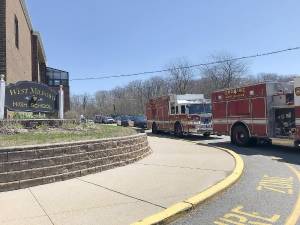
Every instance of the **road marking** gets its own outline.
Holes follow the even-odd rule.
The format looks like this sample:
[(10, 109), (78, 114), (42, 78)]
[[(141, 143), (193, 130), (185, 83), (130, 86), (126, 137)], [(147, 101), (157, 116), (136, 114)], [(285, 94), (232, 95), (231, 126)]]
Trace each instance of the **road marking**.
[(286, 194), (293, 194), (293, 177), (286, 178), (278, 177), (273, 177), (266, 175), (264, 175), (257, 188), (258, 191), (267, 190), (279, 193)]
[(280, 219), (280, 215), (276, 214), (275, 214), (270, 217), (265, 217), (256, 212), (251, 212), (251, 213), (243, 211), (242, 211), (244, 207), (242, 206), (237, 206), (237, 207), (233, 209), (228, 213), (227, 213), (216, 221), (214, 221), (214, 224), (219, 225), (249, 225), (271, 225), (278, 221)]
[(232, 173), (227, 177), (223, 180), (202, 192), (186, 200), (171, 206), (163, 211), (143, 219), (137, 222), (130, 224), (133, 225), (153, 225), (164, 224), (168, 223), (172, 221), (181, 215), (191, 210), (196, 206), (200, 204), (219, 193), (232, 185), (239, 180), (244, 170), (244, 163), (242, 158), (235, 152), (228, 149), (209, 146), (208, 147), (219, 149), (228, 153), (235, 159), (236, 164), (234, 169)]
[[(285, 225), (296, 225), (298, 220), (299, 220), (300, 214), (300, 191), (299, 189), (299, 194), (298, 199), (294, 207), (293, 211), (288, 218), (285, 223)], [(287, 165), (292, 172), (296, 175), (300, 183), (300, 171), (297, 170), (297, 169), (290, 165)]]

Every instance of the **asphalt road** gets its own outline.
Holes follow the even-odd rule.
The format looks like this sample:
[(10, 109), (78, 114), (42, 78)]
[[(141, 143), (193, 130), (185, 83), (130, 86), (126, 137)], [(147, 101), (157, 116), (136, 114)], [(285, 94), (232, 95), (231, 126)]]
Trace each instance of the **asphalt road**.
[(197, 207), (188, 214), (175, 221), (172, 225), (242, 225), (246, 224), (263, 225), (300, 225), (300, 219), (298, 220), (300, 213), (300, 151), (292, 148), (277, 146), (263, 147), (265, 146), (259, 146), (248, 148), (242, 148), (233, 146), (228, 143), (228, 138), (214, 138), (206, 139), (199, 137), (189, 137), (185, 141), (192, 141), (198, 144), (208, 144), (232, 149), (242, 157), (245, 163), (245, 169), (242, 178), (232, 187), (205, 203)]

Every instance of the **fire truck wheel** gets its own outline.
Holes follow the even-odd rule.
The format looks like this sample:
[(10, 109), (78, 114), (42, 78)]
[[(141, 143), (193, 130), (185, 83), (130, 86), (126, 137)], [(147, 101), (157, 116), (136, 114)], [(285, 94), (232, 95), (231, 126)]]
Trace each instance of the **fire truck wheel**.
[(158, 131), (156, 123), (153, 123), (152, 126), (152, 133), (154, 134), (158, 134)]
[(299, 150), (300, 150), (300, 141), (298, 140), (294, 142), (294, 147)]
[(240, 146), (248, 146), (250, 142), (250, 138), (249, 133), (246, 127), (245, 127), (241, 125), (238, 125), (233, 128), (232, 137), (232, 142), (237, 145)]
[(175, 136), (179, 137), (183, 137), (183, 132), (182, 127), (180, 123), (176, 123), (175, 126), (174, 132)]
[(208, 132), (206, 133), (204, 133), (203, 136), (206, 137), (210, 137), (211, 134)]

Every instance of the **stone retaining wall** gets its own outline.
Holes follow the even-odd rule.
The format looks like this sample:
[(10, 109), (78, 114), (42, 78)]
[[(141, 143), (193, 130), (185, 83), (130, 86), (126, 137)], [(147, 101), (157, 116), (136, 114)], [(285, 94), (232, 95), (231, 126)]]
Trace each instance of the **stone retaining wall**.
[(141, 159), (149, 155), (151, 151), (148, 143), (146, 134), (139, 134), (133, 136), (100, 140), (75, 142), (71, 143), (53, 144), (34, 146), (4, 148), (0, 148), (0, 192), (13, 190), (60, 181), (99, 172), (132, 163)]
[(14, 125), (18, 124), (23, 126), (25, 128), (35, 128), (38, 126), (45, 125), (51, 127), (61, 127), (62, 125), (71, 124), (79, 124), (79, 121), (72, 119), (62, 119), (64, 120), (58, 119), (20, 119), (16, 120), (0, 120), (0, 126)]

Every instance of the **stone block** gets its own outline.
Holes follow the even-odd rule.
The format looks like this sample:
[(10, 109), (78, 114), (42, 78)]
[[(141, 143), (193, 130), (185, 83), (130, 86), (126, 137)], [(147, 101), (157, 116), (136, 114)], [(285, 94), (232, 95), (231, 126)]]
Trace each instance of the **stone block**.
[(102, 166), (96, 166), (95, 168), (95, 172), (98, 173), (99, 173), (103, 171)]
[(75, 172), (71, 172), (60, 175), (62, 176), (62, 180), (66, 180), (71, 179), (78, 177), (80, 177), (81, 173), (80, 171), (73, 171)]
[(0, 173), (2, 173), (6, 172), (4, 165), (4, 163), (0, 163)]
[(30, 161), (20, 161), (19, 166), (19, 170), (26, 170), (30, 169), (29, 166), (28, 162)]
[(17, 152), (8, 152), (7, 156), (8, 160), (6, 161), (11, 162), (23, 160), (23, 152), (15, 151)]
[(70, 172), (80, 170), (80, 163), (76, 162), (78, 163), (74, 163), (65, 165), (66, 171), (67, 169), (69, 173)]
[(13, 182), (0, 184), (0, 192), (4, 192), (9, 191), (16, 190), (20, 188), (20, 184), (18, 180), (17, 182)]
[(8, 172), (6, 176), (7, 176), (6, 181), (7, 182), (11, 182), (18, 181), (20, 180), (21, 172), (17, 171), (15, 172)]
[(88, 168), (88, 166), (87, 162), (81, 162), (77, 164), (77, 165), (80, 170), (84, 170)]
[(25, 180), (21, 180), (20, 183), (20, 187), (21, 189), (35, 186), (44, 184), (43, 179), (45, 178), (41, 177), (43, 178), (38, 178)]
[(64, 164), (65, 161), (65, 157), (54, 157), (56, 158), (52, 158), (52, 159), (48, 161), (53, 161), (54, 165), (60, 165)]
[(52, 176), (58, 174), (58, 167), (46, 167), (48, 168), (43, 168), (44, 174), (44, 176)]
[(28, 167), (29, 169), (38, 168), (42, 167), (42, 160), (38, 159), (33, 160), (27, 161)]
[(31, 171), (31, 176), (32, 178), (36, 178), (45, 176), (44, 173), (44, 169), (42, 168), (38, 169), (35, 169)]
[(61, 174), (59, 175), (44, 177), (43, 180), (43, 184), (54, 183), (54, 182), (58, 182), (63, 180), (63, 176)]
[(82, 147), (79, 146), (71, 146), (73, 147), (69, 147), (65, 149), (65, 154), (69, 155), (76, 154), (80, 152), (80, 148)]
[(7, 181), (7, 173), (0, 173), (0, 183), (6, 183)]
[(5, 153), (0, 153), (0, 163), (7, 162), (8, 158), (8, 156), (7, 152), (3, 152)]
[(93, 168), (87, 168), (87, 172), (88, 174), (92, 174), (96, 173), (96, 171), (95, 167), (91, 167)]
[(38, 157), (39, 158), (46, 158), (53, 157), (54, 155), (53, 149), (43, 149), (41, 150), (36, 150), (36, 154)]
[(36, 151), (34, 150), (32, 151), (24, 151), (22, 154), (22, 159), (20, 161), (28, 160), (37, 159), (38, 157), (38, 155)]
[(80, 176), (85, 176), (89, 174), (88, 171), (88, 169), (84, 169), (80, 171)]
[(66, 153), (65, 149), (60, 147), (61, 148), (54, 148), (53, 151), (53, 156), (61, 156), (65, 155), (65, 151)]
[(87, 152), (94, 151), (96, 149), (95, 144), (88, 144), (87, 147)]
[(75, 162), (73, 161), (71, 156), (67, 156), (62, 159), (64, 160), (63, 164), (70, 164)]
[(102, 150), (94, 153), (94, 157), (97, 159), (101, 158), (106, 157), (107, 153), (108, 152)]
[(18, 162), (8, 162), (3, 164), (4, 168), (5, 171), (8, 172), (15, 171), (19, 171), (20, 169), (20, 161), (16, 161)]

